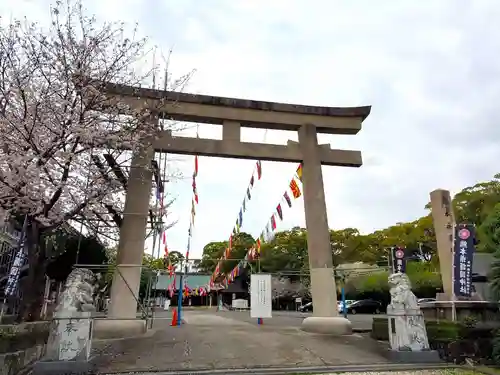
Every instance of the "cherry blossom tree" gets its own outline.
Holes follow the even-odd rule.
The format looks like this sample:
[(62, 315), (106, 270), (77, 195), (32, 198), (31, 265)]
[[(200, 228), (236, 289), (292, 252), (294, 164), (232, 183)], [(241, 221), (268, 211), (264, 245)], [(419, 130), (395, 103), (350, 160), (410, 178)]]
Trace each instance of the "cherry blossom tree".
[[(27, 243), (29, 264), (28, 289), (24, 291), (21, 315), (28, 320), (36, 319), (42, 302), (45, 268), (49, 254), (43, 235), (75, 220), (85, 222), (90, 226), (95, 220), (116, 218), (122, 209), (124, 185), (114, 178), (109, 178), (111, 171), (108, 166), (104, 171), (95, 162), (95, 156), (110, 154), (120, 165), (129, 166), (130, 155), (165, 126), (151, 109), (132, 109), (120, 102), (108, 100), (100, 86), (115, 83), (137, 86), (149, 84), (157, 68), (145, 69), (148, 65), (145, 59), (149, 52), (146, 39), (137, 38), (135, 30), (128, 37), (123, 23), (100, 23), (93, 17), (86, 17), (80, 0), (66, 2), (59, 1), (51, 9), (51, 23), (47, 29), (25, 19), (0, 28), (0, 213), (3, 218), (28, 217)], [(181, 87), (189, 78), (189, 74), (172, 83), (173, 87)]]

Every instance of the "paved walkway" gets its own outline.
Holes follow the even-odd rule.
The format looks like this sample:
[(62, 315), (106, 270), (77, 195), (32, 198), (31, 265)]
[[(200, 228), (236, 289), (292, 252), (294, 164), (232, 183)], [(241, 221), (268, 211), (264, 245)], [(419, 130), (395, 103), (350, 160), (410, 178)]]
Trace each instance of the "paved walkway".
[(94, 349), (98, 357), (99, 372), (169, 370), (242, 368), (263, 367), (313, 366), (386, 363), (385, 359), (376, 353), (376, 343), (365, 337), (358, 335), (336, 338), (305, 333), (294, 327), (261, 326), (229, 317), (221, 313), (186, 311), (184, 317), (187, 323), (181, 327), (169, 327), (169, 320), (156, 320), (154, 328), (144, 337), (131, 339), (95, 342)]

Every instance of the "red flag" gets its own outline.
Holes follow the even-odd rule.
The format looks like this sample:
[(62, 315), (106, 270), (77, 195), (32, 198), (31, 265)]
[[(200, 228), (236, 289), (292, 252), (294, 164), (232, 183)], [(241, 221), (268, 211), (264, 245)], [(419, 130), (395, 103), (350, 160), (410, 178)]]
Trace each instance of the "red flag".
[(166, 244), (166, 234), (167, 233), (163, 232), (162, 237), (163, 244)]
[(282, 219), (283, 221), (283, 216), (282, 211), (281, 204), (278, 204), (278, 206), (276, 208), (277, 213), (281, 221)]
[(301, 192), (299, 187), (295, 179), (292, 179), (290, 183), (290, 188), (295, 199), (299, 198), (301, 196)]
[(276, 223), (274, 213), (271, 217), (271, 225), (273, 230), (277, 229), (276, 228)]
[(171, 263), (169, 263), (168, 268), (167, 268), (169, 272), (169, 276), (173, 276), (174, 273), (173, 268)]
[(197, 176), (198, 172), (198, 157), (199, 156), (195, 155), (195, 162), (194, 175)]
[(262, 174), (262, 172), (261, 161), (257, 161), (256, 163), (257, 171), (258, 178), (260, 181)]

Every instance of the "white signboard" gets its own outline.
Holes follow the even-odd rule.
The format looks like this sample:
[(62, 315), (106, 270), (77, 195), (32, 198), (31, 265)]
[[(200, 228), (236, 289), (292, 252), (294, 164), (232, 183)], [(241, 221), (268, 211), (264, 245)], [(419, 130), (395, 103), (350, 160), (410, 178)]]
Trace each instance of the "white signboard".
[(251, 291), (251, 309), (250, 314), (252, 318), (272, 318), (272, 299), (271, 274), (252, 274), (251, 277), (251, 283), (250, 287)]

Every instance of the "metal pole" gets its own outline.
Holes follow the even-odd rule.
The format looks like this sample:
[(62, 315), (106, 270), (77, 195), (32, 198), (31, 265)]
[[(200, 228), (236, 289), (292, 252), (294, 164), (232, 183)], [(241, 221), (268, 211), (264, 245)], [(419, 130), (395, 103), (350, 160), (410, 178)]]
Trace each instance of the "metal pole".
[(184, 277), (184, 273), (188, 273), (187, 272), (187, 261), (186, 264), (184, 268), (184, 272), (183, 274), (182, 271), (182, 266), (181, 269), (180, 280), (179, 287), (178, 306), (178, 321), (177, 325), (181, 327), (182, 315), (182, 311), (183, 289)]
[(342, 307), (344, 318), (347, 318), (347, 311), (345, 295), (345, 288), (343, 283), (341, 290)]

